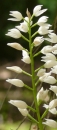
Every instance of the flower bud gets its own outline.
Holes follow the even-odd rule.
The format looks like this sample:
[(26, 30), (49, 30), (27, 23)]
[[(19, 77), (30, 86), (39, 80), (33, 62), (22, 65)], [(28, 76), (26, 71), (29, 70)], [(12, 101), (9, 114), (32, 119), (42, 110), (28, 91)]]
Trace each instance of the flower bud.
[(57, 65), (57, 61), (52, 60), (48, 60), (44, 65), (45, 68), (50, 68), (56, 65)]
[(6, 35), (14, 38), (17, 39), (21, 37), (21, 35), (20, 31), (14, 28), (13, 29), (9, 29), (7, 34)]
[(44, 5), (38, 5), (34, 7), (33, 11), (33, 15), (36, 17), (40, 15), (46, 11), (47, 9), (40, 10), (42, 9), (40, 8)]
[(18, 79), (9, 79), (5, 81), (9, 82), (7, 83), (11, 83), (11, 84), (16, 86), (17, 87), (23, 87), (24, 86), (24, 82), (23, 84), (22, 80)]
[(55, 84), (56, 83), (56, 79), (52, 76), (48, 76), (44, 75), (38, 79), (42, 82), (43, 82), (51, 84)]
[(37, 74), (38, 77), (39, 75), (39, 77), (44, 75), (46, 71), (46, 69), (40, 69)]
[(52, 109), (56, 107), (57, 105), (57, 99), (52, 100), (49, 104), (49, 109)]
[(40, 60), (45, 62), (51, 60), (56, 61), (56, 59), (55, 55), (54, 55), (51, 53), (46, 53), (46, 55), (41, 57), (43, 60)]
[(53, 47), (52, 45), (53, 49), (53, 50), (57, 50), (57, 45), (56, 43)]
[(41, 51), (41, 53), (45, 54), (51, 52), (52, 52), (53, 48), (52, 46), (48, 45), (46, 46), (44, 46)]
[(57, 55), (57, 50), (55, 50), (51, 52), (54, 54)]
[(7, 45), (15, 49), (19, 50), (23, 50), (24, 48), (18, 43), (7, 43)]
[(27, 109), (23, 109), (19, 108), (18, 109), (22, 115), (26, 117), (28, 114), (28, 110)]
[(44, 39), (52, 43), (57, 43), (57, 35), (55, 33), (51, 33), (47, 36), (49, 36), (49, 38), (46, 38)]
[[(29, 22), (29, 18), (27, 17), (24, 18), (24, 23), (28, 24)], [(33, 21), (30, 21), (30, 25), (32, 25)], [(26, 21), (27, 21), (27, 22), (26, 23)]]
[(40, 26), (38, 30), (38, 32), (40, 35), (44, 35), (49, 33), (53, 31), (54, 30), (48, 30), (50, 26), (49, 24), (45, 24), (41, 26)]
[(57, 65), (56, 65), (54, 66), (52, 67), (54, 68), (51, 68), (52, 73), (57, 74)]
[(57, 114), (57, 109), (56, 108), (52, 108), (54, 109), (49, 110), (49, 112), (55, 115)]
[(23, 32), (27, 33), (28, 31), (28, 24), (24, 22), (22, 24), (21, 22), (19, 26), (16, 26), (16, 28)]
[(46, 77), (51, 75), (51, 71), (47, 73), (46, 74), (46, 69), (40, 69), (37, 74), (37, 76), (45, 78)]
[(26, 13), (29, 19), (30, 17), (31, 19), (31, 15), (27, 7)]
[(47, 109), (48, 109), (49, 112), (55, 115), (57, 114), (57, 112), (56, 108), (50, 109), (49, 110), (49, 105), (44, 104), (43, 107)]
[(22, 109), (26, 109), (27, 108), (27, 104), (23, 101), (19, 100), (10, 100), (9, 103), (17, 107), (18, 108)]
[(9, 18), (8, 20), (14, 21), (18, 21), (22, 20), (22, 14), (20, 12), (16, 11), (10, 11), (10, 14), (8, 15), (15, 17), (13, 18)]
[(40, 17), (37, 23), (40, 27), (41, 26), (45, 23), (47, 22), (48, 17), (47, 16), (43, 16), (41, 17)]
[(44, 119), (47, 121), (42, 123), (46, 125), (53, 128), (57, 128), (57, 122), (51, 119)]
[(57, 97), (57, 86), (53, 86), (51, 85), (49, 89), (53, 91), (56, 95)]
[(42, 100), (42, 101), (46, 101), (47, 97), (48, 97), (48, 90), (47, 89), (45, 90), (44, 91), (43, 86), (38, 93), (37, 96), (37, 101)]
[(29, 64), (30, 64), (31, 60), (30, 62), (30, 58), (28, 54), (24, 49), (22, 52), (22, 54), (23, 58), (21, 60), (26, 63)]
[(42, 37), (36, 37), (33, 42), (35, 47), (39, 46), (44, 40), (44, 38)]
[(7, 69), (13, 71), (17, 73), (22, 73), (22, 69), (20, 67), (16, 66), (11, 66), (13, 67), (6, 67)]

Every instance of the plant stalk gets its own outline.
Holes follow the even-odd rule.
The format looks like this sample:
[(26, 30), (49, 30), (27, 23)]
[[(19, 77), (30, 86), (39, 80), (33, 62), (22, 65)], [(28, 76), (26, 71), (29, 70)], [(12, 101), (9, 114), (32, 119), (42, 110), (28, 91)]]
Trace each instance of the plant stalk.
[(31, 33), (30, 20), (29, 21), (29, 45), (30, 53), (31, 65), (31, 69), (32, 79), (33, 93), (35, 106), (37, 115), (37, 119), (39, 123), (39, 129), (42, 130), (43, 130), (42, 121), (40, 115), (39, 107), (37, 103), (37, 97), (36, 99), (37, 91), (35, 85), (35, 77), (34, 64), (34, 60), (32, 50), (33, 52), (32, 43), (32, 39), (30, 39), (34, 36), (31, 37)]

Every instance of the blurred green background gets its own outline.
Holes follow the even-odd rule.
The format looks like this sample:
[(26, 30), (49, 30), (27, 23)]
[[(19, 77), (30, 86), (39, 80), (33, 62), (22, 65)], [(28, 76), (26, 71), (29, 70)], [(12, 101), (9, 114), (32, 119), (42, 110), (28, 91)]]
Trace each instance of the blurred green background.
[[(46, 14), (49, 18), (48, 22), (53, 25), (52, 27), (54, 30), (56, 34), (57, 32), (57, 23), (56, 19), (57, 13), (57, 0), (0, 0), (0, 121), (2, 124), (6, 121), (12, 122), (17, 121), (18, 121), (23, 118), (16, 108), (15, 107), (10, 105), (9, 103), (8, 105), (8, 100), (13, 99), (19, 99), (23, 100), (27, 102), (31, 105), (33, 98), (30, 92), (28, 92), (25, 88), (21, 89), (17, 88), (14, 86), (11, 87), (11, 89), (10, 88), (10, 84), (6, 83), (5, 79), (6, 80), (8, 78), (13, 78), (17, 75), (14, 73), (12, 73), (6, 70), (6, 67), (9, 66), (16, 65), (21, 67), (25, 70), (29, 72), (30, 72), (30, 66), (26, 65), (22, 62), (20, 61), (21, 59), (21, 52), (17, 51), (16, 50), (11, 48), (7, 46), (7, 43), (14, 42), (18, 42), (26, 48), (28, 48), (28, 44), (22, 39), (21, 38), (17, 40), (12, 38), (5, 35), (7, 33), (8, 29), (14, 28), (15, 26), (19, 24), (19, 22), (15, 22), (9, 21), (6, 19), (10, 18), (9, 13), (11, 11), (16, 11), (16, 10), (21, 12), (24, 17), (26, 16), (26, 9), (28, 8), (31, 14), (33, 13), (33, 9), (36, 5), (41, 4), (39, 5), (43, 5), (43, 8), (47, 8), (48, 9), (46, 13), (45, 11), (45, 16)], [(22, 73), (21, 75), (16, 76), (21, 79), (26, 83), (30, 85), (30, 79), (27, 78), (29, 77), (23, 76), (22, 77)], [(39, 56), (36, 60), (37, 65), (39, 61), (39, 60)], [(0, 128), (0, 130), (2, 130), (2, 128)], [(10, 89), (10, 90), (9, 92), (8, 89)], [(38, 66), (36, 65), (35, 65), (36, 67)], [(33, 31), (35, 31), (34, 29)]]
[[(26, 14), (26, 9), (28, 8), (32, 15), (33, 9), (37, 4), (42, 4), (44, 8), (46, 8), (49, 10), (44, 14), (47, 15), (49, 18), (49, 23), (52, 24), (53, 24), (55, 18), (57, 14), (57, 0), (4, 0), (6, 1), (2, 0), (0, 2), (0, 31), (1, 29), (0, 34), (0, 59), (4, 58), (9, 60), (10, 59), (14, 60), (18, 55), (18, 52), (13, 49), (8, 47), (6, 44), (9, 42), (14, 42), (15, 40), (15, 39), (5, 36), (6, 32), (7, 34), (8, 29), (10, 29), (19, 24), (19, 22), (14, 22), (6, 20), (10, 17), (9, 15), (9, 11), (13, 11), (15, 10), (20, 11), (23, 15), (25, 18)], [(23, 41), (20, 39), (21, 44), (25, 44), (26, 47), (25, 41)]]

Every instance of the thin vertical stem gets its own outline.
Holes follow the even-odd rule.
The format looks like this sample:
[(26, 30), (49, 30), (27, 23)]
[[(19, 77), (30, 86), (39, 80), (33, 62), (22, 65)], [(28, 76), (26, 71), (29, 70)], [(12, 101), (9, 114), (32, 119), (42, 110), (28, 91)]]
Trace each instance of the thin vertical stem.
[(30, 20), (29, 21), (29, 43), (30, 55), (31, 63), (31, 67), (32, 81), (33, 93), (35, 106), (37, 115), (38, 123), (39, 121), (39, 129), (42, 130), (43, 130), (42, 121), (40, 115), (39, 107), (37, 103), (37, 97), (36, 99), (37, 91), (35, 85), (35, 74), (34, 67), (34, 63), (33, 52), (32, 54), (33, 49), (32, 44), (31, 33)]

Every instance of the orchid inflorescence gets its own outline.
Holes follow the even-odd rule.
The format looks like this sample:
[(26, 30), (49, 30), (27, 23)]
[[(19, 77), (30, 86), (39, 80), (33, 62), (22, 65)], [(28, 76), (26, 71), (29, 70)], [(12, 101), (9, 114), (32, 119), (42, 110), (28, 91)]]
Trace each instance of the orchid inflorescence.
[[(21, 38), (23, 38), (27, 43), (28, 41), (29, 46), (29, 50), (26, 49), (18, 43), (14, 42), (15, 43), (8, 43), (7, 45), (18, 50), (21, 50), (22, 52), (22, 58), (21, 60), (27, 64), (30, 64), (31, 66), (31, 74), (24, 71), (20, 68), (21, 67), (15, 66), (7, 67), (7, 69), (13, 71), (17, 73), (23, 73), (30, 77), (32, 82), (32, 87), (26, 85), (22, 80), (18, 79), (7, 79), (6, 81), (18, 87), (24, 87), (24, 86), (32, 92), (34, 98), (34, 102), (35, 108), (32, 107), (28, 105), (23, 101), (19, 100), (10, 100), (9, 103), (10, 103), (18, 108), (18, 109), (23, 116), (28, 116), (32, 122), (36, 123), (36, 124), (39, 129), (40, 130), (44, 130), (45, 127), (44, 126), (46, 125), (53, 128), (57, 128), (57, 122), (52, 119), (48, 119), (46, 118), (48, 113), (49, 112), (55, 115), (56, 113), (57, 115), (57, 108), (56, 110), (57, 104), (57, 85), (56, 87), (57, 79), (51, 75), (54, 74), (52, 73), (57, 74), (57, 61), (56, 57), (57, 51), (57, 35), (52, 31), (54, 30), (50, 30), (51, 25), (47, 23), (48, 17), (46, 16), (41, 16), (35, 24), (33, 24), (33, 18), (41, 15), (48, 9), (42, 9), (42, 5), (36, 5), (33, 10), (33, 14), (31, 15), (27, 8), (27, 13), (26, 11), (27, 16), (24, 18), (20, 12), (16, 11), (10, 11), (10, 14), (8, 14), (14, 18), (10, 18), (7, 20), (15, 21), (19, 21), (23, 20), (24, 21), (19, 24), (21, 25), (15, 26), (16, 27), (7, 31), (9, 32), (5, 35), (12, 37), (16, 39)], [(40, 60), (44, 62), (44, 64), (43, 65), (39, 67), (35, 70), (34, 65), (34, 58), (39, 55), (41, 54), (41, 53), (45, 55), (41, 57), (42, 59)], [(40, 46), (40, 45), (44, 43), (44, 41), (47, 41), (53, 44), (54, 42), (54, 45), (47, 45), (45, 46), (39, 51), (34, 54), (33, 53), (33, 49)], [(43, 83), (42, 82), (50, 84), (50, 86), (49, 90), (47, 89), (43, 89), (45, 88), (41, 86), (41, 87), (37, 93), (39, 83)], [(51, 100), (50, 99), (49, 91), (53, 92), (54, 93), (56, 98)], [(31, 32), (32, 28), (38, 25), (38, 29), (33, 35)], [(34, 112), (37, 116), (37, 118), (32, 117), (29, 112), (28, 109)], [(40, 111), (40, 106), (44, 107), (45, 109), (45, 110), (41, 116)], [(29, 38), (27, 38), (21, 33), (28, 33)], [(47, 69), (51, 70), (48, 72), (46, 72), (46, 68)], [(44, 105), (41, 105), (42, 104)]]

